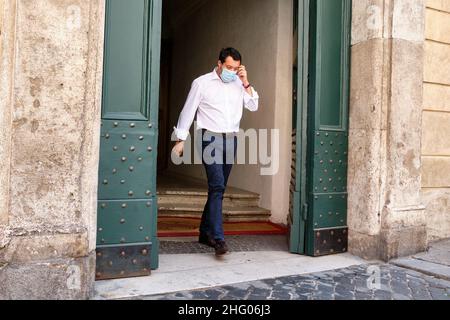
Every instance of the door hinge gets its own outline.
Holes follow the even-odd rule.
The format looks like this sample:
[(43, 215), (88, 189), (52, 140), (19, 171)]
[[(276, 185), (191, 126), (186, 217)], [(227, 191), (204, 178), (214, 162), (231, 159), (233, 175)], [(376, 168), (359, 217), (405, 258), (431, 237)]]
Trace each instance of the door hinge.
[(308, 217), (308, 204), (306, 203), (305, 202), (302, 206), (302, 217), (304, 221), (306, 221)]

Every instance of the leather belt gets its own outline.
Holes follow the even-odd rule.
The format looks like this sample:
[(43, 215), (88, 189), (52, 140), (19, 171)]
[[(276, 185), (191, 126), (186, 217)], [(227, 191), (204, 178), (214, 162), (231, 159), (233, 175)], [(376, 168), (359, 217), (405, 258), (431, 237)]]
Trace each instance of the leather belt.
[(206, 129), (202, 129), (202, 134), (204, 135), (205, 132), (207, 132), (211, 134), (212, 136), (217, 135), (222, 135), (223, 138), (232, 137), (238, 136), (236, 135), (238, 134), (234, 132), (228, 133), (220, 133), (211, 131)]

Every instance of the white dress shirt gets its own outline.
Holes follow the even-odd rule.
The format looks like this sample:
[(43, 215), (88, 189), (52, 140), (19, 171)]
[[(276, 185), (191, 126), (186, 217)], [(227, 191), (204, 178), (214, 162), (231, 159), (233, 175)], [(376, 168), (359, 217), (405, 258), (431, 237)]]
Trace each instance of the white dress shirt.
[(186, 140), (195, 116), (197, 113), (197, 125), (199, 129), (205, 129), (217, 133), (234, 133), (239, 132), (242, 115), (244, 107), (253, 112), (258, 111), (259, 94), (252, 88), (253, 96), (249, 94), (242, 84), (242, 82), (238, 77), (236, 81), (229, 83), (224, 83), (214, 68), (213, 72), (209, 73), (198, 78), (193, 81), (189, 95), (181, 113), (176, 127), (174, 127), (176, 137), (181, 140)]

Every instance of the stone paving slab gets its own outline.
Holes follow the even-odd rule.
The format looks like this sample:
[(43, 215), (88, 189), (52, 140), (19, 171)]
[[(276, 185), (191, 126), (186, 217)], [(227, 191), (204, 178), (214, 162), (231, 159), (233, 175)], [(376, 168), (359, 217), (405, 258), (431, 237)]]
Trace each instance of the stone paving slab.
[(431, 244), (427, 252), (417, 254), (413, 256), (413, 258), (430, 262), (443, 265), (450, 267), (450, 239), (437, 242)]
[(438, 278), (450, 281), (450, 267), (443, 265), (430, 262), (422, 260), (411, 258), (404, 258), (402, 259), (397, 259), (390, 262), (393, 264), (402, 267), (418, 271), (428, 275), (434, 276)]
[(149, 300), (450, 300), (450, 282), (390, 264), (369, 264), (348, 267), (336, 270), (253, 281), (199, 290), (183, 291), (170, 294), (138, 297), (134, 299)]
[(432, 243), (427, 251), (422, 253), (417, 254), (410, 257), (401, 258), (390, 261), (392, 264), (421, 272), (432, 276), (450, 281), (450, 240), (444, 240), (438, 242)]

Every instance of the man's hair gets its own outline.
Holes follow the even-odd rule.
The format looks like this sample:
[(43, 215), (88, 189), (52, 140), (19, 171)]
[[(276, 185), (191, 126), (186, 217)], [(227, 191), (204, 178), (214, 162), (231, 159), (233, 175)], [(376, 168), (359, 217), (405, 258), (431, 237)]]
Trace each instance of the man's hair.
[(231, 47), (226, 48), (222, 49), (219, 55), (219, 60), (223, 63), (225, 62), (227, 58), (231, 56), (235, 61), (241, 61), (242, 63), (242, 57), (238, 50), (235, 49)]

